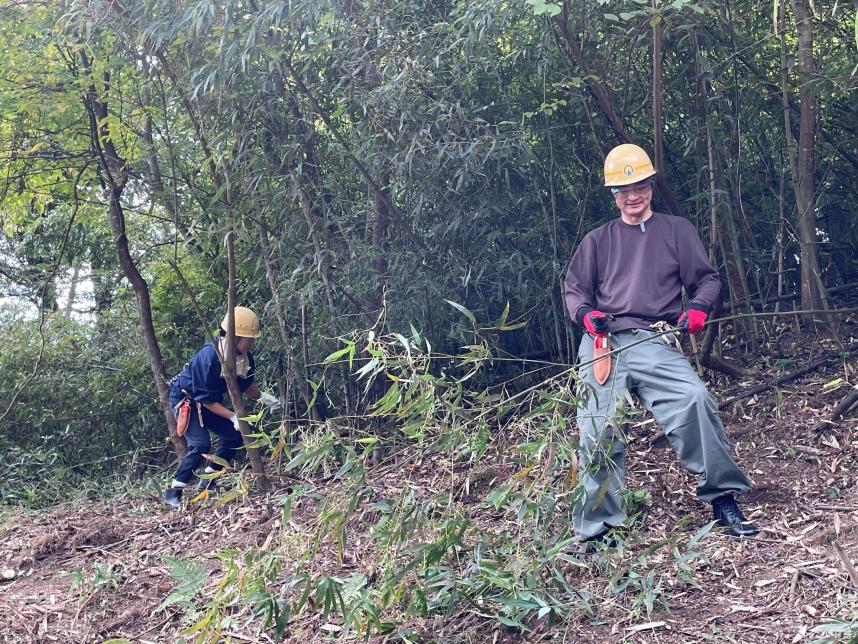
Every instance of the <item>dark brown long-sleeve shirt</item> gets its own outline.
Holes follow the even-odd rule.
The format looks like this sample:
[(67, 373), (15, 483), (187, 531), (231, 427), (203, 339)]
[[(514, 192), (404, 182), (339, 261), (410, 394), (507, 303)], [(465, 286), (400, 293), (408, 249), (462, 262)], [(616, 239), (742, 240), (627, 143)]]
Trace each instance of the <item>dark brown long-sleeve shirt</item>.
[(675, 324), (682, 310), (681, 287), (685, 287), (692, 303), (709, 310), (717, 303), (721, 287), (718, 273), (712, 266), (697, 232), (691, 223), (683, 218), (656, 212), (645, 224), (645, 232), (637, 225), (629, 225), (618, 218), (592, 231), (586, 235), (572, 257), (563, 284), (565, 304), (570, 317), (580, 325), (586, 313), (594, 309), (613, 315), (615, 319), (610, 326), (612, 332), (645, 327), (661, 319)]

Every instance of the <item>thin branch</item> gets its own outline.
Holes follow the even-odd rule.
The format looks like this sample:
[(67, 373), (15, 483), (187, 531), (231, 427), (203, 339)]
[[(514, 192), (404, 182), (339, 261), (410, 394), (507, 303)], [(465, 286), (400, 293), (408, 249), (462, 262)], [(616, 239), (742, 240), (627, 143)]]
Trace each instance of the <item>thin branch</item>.
[(742, 391), (719, 404), (719, 409), (724, 409), (728, 407), (739, 400), (747, 398), (767, 390), (797, 379), (822, 367), (845, 354), (854, 353), (858, 348), (858, 343), (853, 343), (842, 350), (827, 356), (795, 371), (784, 375), (770, 382), (759, 385)]

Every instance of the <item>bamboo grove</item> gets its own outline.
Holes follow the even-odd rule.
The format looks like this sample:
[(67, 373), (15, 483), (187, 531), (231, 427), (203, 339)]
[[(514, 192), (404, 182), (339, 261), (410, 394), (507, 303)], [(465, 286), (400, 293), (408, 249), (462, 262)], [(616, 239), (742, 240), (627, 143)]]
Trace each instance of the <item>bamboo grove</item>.
[[(652, 150), (658, 167), (657, 208), (685, 215), (696, 224), (726, 283), (722, 316), (794, 306), (824, 312), (830, 290), (847, 288), (857, 279), (856, 11), (847, 4), (815, 8), (808, 2), (568, 1), (298, 1), (23, 0), (0, 7), (0, 96), (2, 153), (0, 281), (7, 353), (0, 365), (3, 439), (26, 466), (25, 446), (50, 435), (40, 446), (72, 470), (105, 451), (150, 459), (170, 424), (165, 385), (219, 317), (232, 283), (236, 302), (261, 309), (267, 333), (259, 348), (265, 377), (288, 401), (286, 419), (360, 416), (385, 393), (355, 380), (346, 360), (322, 361), (363, 329), (422, 338), (441, 356), (483, 348), (497, 359), (485, 379), (529, 384), (575, 360), (575, 331), (564, 314), (557, 282), (581, 235), (615, 215), (600, 183), (603, 154), (619, 141), (634, 141)], [(747, 317), (735, 323), (735, 340), (749, 353), (757, 350), (770, 322)], [(724, 368), (717, 334), (708, 335), (701, 352), (706, 365)], [(24, 314), (9, 301), (30, 303)], [(74, 297), (86, 285), (90, 298)], [(361, 345), (357, 358), (372, 360)]]

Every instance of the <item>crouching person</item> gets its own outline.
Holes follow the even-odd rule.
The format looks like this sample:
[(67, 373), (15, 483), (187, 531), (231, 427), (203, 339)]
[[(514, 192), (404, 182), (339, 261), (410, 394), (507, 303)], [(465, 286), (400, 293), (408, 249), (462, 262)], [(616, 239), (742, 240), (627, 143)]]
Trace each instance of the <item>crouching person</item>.
[[(182, 402), (186, 403), (184, 413), (187, 424), (184, 435), (187, 441), (188, 451), (182, 459), (164, 498), (166, 504), (174, 508), (180, 505), (183, 492), (204, 460), (203, 454), (211, 452), (211, 432), (218, 437), (218, 446), (214, 454), (228, 463), (242, 444), (242, 435), (238, 429), (240, 423), (235, 413), (223, 404), (227, 386), (214, 342), (209, 340), (170, 382), (170, 404), (177, 416), (182, 414)], [(256, 338), (261, 335), (259, 319), (251, 309), (244, 307), (235, 307), (236, 375), (239, 388), (250, 399), (259, 399), (260, 393), (254, 382), (255, 363), (252, 352)], [(221, 355), (226, 355), (226, 336), (227, 316), (221, 322), (221, 335), (218, 341)], [(198, 489), (202, 490), (215, 484), (213, 479), (199, 481)], [(213, 462), (205, 468), (205, 473), (215, 473), (222, 466)]]

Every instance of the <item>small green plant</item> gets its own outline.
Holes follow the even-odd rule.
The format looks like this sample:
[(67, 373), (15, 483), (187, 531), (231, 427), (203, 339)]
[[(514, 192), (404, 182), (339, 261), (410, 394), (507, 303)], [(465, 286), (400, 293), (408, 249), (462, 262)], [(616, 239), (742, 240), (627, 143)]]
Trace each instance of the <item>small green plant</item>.
[(83, 569), (76, 569), (67, 575), (71, 578), (71, 591), (78, 591), (81, 595), (92, 594), (104, 589), (112, 589), (118, 587), (123, 578), (115, 564), (104, 564), (96, 563), (93, 568), (93, 572), (91, 576), (87, 575)]
[(77, 593), (81, 609), (85, 606), (103, 591), (115, 589), (121, 585), (124, 579), (120, 569), (114, 564), (105, 564), (95, 563), (91, 575), (87, 573), (82, 567), (65, 574), (71, 578), (70, 590)]
[(696, 568), (707, 564), (708, 560), (704, 554), (698, 550), (698, 545), (712, 530), (716, 526), (716, 521), (711, 521), (699, 529), (688, 541), (685, 545), (675, 544), (673, 549), (674, 561), (674, 567), (678, 578), (688, 584), (696, 588), (701, 587), (694, 576), (694, 572)]
[(115, 564), (102, 565), (97, 563), (94, 568), (94, 573), (92, 579), (92, 585), (95, 590), (100, 590), (106, 588), (114, 588), (118, 586), (123, 579)]
[(843, 643), (852, 644), (858, 643), (858, 595), (852, 592), (846, 592), (841, 597), (837, 614), (826, 617), (823, 623), (813, 628), (811, 632), (823, 636), (819, 639), (814, 640), (812, 644), (839, 644)]
[(838, 644), (842, 643), (855, 644), (858, 640), (858, 613), (850, 619), (829, 618), (822, 624), (811, 629), (811, 632), (823, 635), (820, 639), (813, 640), (812, 644)]
[(648, 490), (642, 489), (633, 490), (625, 489), (623, 494), (625, 507), (629, 518), (627, 521), (632, 522), (644, 512), (646, 507), (651, 500), (651, 494)]
[(187, 609), (192, 609), (194, 600), (200, 592), (207, 577), (204, 566), (199, 562), (170, 557), (166, 557), (165, 561), (170, 567), (170, 575), (178, 582), (171, 593), (162, 602), (156, 610), (160, 611), (172, 605), (178, 605)]
[(88, 578), (83, 569), (76, 569), (68, 573), (64, 573), (71, 579), (70, 589), (73, 593), (76, 591), (80, 593), (87, 585)]

